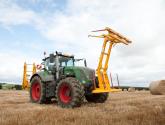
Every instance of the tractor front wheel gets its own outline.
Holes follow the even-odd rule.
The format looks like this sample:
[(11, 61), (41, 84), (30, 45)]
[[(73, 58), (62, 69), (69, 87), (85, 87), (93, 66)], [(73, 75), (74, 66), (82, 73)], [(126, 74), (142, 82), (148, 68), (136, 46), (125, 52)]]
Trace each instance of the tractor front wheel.
[(92, 95), (92, 93), (88, 95), (85, 95), (86, 100), (89, 102), (100, 103), (104, 103), (108, 98), (109, 93), (93, 93)]
[(66, 78), (61, 80), (58, 84), (56, 88), (56, 93), (58, 105), (64, 108), (71, 108), (78, 107), (82, 104), (84, 97), (84, 90), (82, 86), (79, 81), (72, 77), (68, 77)]
[(33, 77), (31, 81), (30, 94), (30, 98), (31, 102), (38, 103), (40, 103), (41, 104), (46, 102), (46, 92), (45, 94), (46, 89), (45, 84), (43, 84), (41, 80), (38, 76), (34, 76), (36, 77)]

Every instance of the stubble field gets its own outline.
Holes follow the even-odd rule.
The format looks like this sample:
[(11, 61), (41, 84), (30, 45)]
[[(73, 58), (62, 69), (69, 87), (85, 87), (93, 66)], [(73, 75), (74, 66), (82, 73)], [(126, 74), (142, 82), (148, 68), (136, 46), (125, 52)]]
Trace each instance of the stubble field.
[(31, 103), (29, 100), (29, 93), (26, 91), (0, 90), (0, 125), (165, 125), (165, 96), (161, 95), (152, 95), (147, 91), (126, 92), (112, 93), (109, 97), (106, 103), (101, 104), (97, 104), (84, 102), (81, 107), (72, 109), (63, 109), (55, 104), (57, 103), (45, 104), (41, 104), (43, 105)]

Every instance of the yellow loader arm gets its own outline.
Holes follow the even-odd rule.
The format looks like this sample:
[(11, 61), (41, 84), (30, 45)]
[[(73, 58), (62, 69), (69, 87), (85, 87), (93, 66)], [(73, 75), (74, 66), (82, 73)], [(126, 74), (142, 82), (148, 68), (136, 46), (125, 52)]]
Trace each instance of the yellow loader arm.
[(109, 81), (107, 73), (108, 65), (109, 60), (111, 52), (113, 45), (117, 44), (118, 43), (122, 43), (126, 45), (127, 45), (132, 42), (127, 38), (123, 36), (115, 31), (107, 27), (105, 29), (93, 31), (91, 32), (107, 31), (108, 33), (109, 34), (104, 34), (99, 36), (91, 35), (87, 36), (90, 37), (104, 38), (104, 40), (101, 53), (100, 55), (99, 62), (96, 72), (96, 74), (98, 77), (99, 84), (97, 88), (95, 84), (94, 87), (94, 91), (93, 89), (92, 93), (98, 93), (111, 92), (122, 91), (119, 89), (112, 89), (110, 85), (110, 81)]

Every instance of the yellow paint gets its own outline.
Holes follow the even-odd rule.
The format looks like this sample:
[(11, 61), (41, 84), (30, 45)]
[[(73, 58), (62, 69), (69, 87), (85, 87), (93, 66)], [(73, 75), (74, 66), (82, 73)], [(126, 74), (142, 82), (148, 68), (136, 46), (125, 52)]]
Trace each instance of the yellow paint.
[(99, 93), (112, 92), (118, 92), (123, 90), (121, 89), (111, 89), (111, 88), (108, 90), (96, 88), (96, 89), (93, 90), (92, 93)]
[[(99, 60), (99, 62), (96, 72), (97, 77), (98, 76), (99, 85), (98, 89), (95, 84), (94, 86), (94, 91), (93, 89), (92, 93), (98, 93), (109, 92), (113, 92), (122, 91), (119, 89), (112, 89), (111, 86), (107, 73), (108, 65), (109, 61), (112, 48), (112, 47), (118, 43), (122, 43), (126, 45), (127, 45), (132, 42), (131, 41), (125, 37), (120, 34), (109, 28), (106, 28), (102, 30), (92, 31), (95, 32), (104, 31), (108, 31), (108, 34), (104, 34), (99, 36), (89, 35), (89, 37), (105, 38), (104, 39), (104, 40), (101, 53)], [(103, 62), (104, 61), (106, 62)]]
[[(35, 63), (31, 64), (26, 64), (26, 63), (25, 61), (24, 66), (23, 76), (22, 89), (26, 89), (29, 90), (30, 86), (30, 82), (28, 78), (28, 72), (31, 72), (32, 74), (32, 75), (36, 73), (36, 67)], [(30, 65), (34, 66), (32, 67), (32, 71), (29, 71), (27, 70), (29, 65)]]

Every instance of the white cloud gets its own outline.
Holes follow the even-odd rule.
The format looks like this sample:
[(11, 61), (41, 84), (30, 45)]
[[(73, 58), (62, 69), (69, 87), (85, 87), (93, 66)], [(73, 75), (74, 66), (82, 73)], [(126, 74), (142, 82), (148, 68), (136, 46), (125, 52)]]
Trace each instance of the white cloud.
[(11, 26), (24, 24), (25, 25), (31, 25), (35, 26), (38, 30), (40, 27), (44, 27), (45, 23), (41, 16), (33, 11), (29, 9), (30, 10), (27, 10), (19, 6), (15, 3), (9, 0), (10, 1), (1, 0), (0, 5), (0, 24), (5, 26), (5, 28), (9, 28), (9, 30)]
[(165, 59), (162, 57), (165, 52), (164, 48), (165, 44), (163, 41), (165, 41), (164, 35), (165, 29), (164, 30), (165, 24), (165, 8), (164, 10), (165, 3), (161, 0), (138, 0), (140, 1), (132, 0), (126, 0), (122, 1), (118, 0), (109, 0), (101, 1), (97, 0), (93, 1), (85, 0), (68, 0), (65, 9), (61, 13), (57, 10), (53, 13), (49, 14), (49, 18), (45, 15), (40, 14), (31, 10), (26, 10), (22, 8), (15, 4), (10, 3), (6, 5), (0, 3), (0, 21), (2, 24), (9, 25), (28, 24), (32, 25), (41, 32), (42, 35), (53, 42), (55, 47), (59, 50), (68, 51), (74, 53), (78, 56), (82, 56), (87, 58), (89, 67), (96, 68), (98, 62), (98, 58), (101, 50), (102, 40), (93, 38), (88, 38), (89, 31), (104, 27), (109, 26), (115, 29), (125, 35), (129, 37), (133, 42), (130, 46), (118, 45), (113, 49), (111, 58), (110, 63), (110, 68), (113, 73), (118, 73), (120, 79), (124, 84), (139, 83), (147, 83), (153, 80), (165, 78), (162, 74), (165, 74), (165, 70), (163, 70), (165, 65)]
[[(0, 53), (0, 63), (1, 67), (0, 69), (0, 73), (1, 79), (0, 77), (0, 82), (7, 82), (14, 83), (18, 83), (22, 82), (23, 70), (23, 66), (25, 61), (27, 61), (27, 63), (31, 62), (31, 63), (35, 61), (38, 62), (38, 60), (34, 58), (27, 57), (27, 56), (22, 54), (15, 51), (10, 51), (12, 50), (5, 52), (4, 53)], [(32, 70), (30, 66), (28, 70)]]
[(32, 20), (34, 16), (34, 14), (30, 11), (25, 11), (21, 8), (14, 4), (12, 4), (7, 2), (3, 2), (1, 3), (0, 4), (0, 22), (5, 25), (13, 25), (24, 24), (28, 24), (30, 20)]

